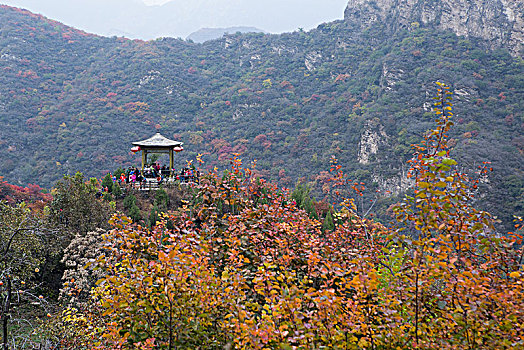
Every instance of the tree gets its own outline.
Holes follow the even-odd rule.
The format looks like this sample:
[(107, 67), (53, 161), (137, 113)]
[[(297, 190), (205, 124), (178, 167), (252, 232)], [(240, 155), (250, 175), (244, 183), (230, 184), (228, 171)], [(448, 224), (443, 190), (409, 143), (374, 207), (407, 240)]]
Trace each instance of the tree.
[(141, 216), (140, 210), (136, 204), (136, 200), (137, 200), (135, 196), (131, 194), (130, 194), (124, 198), (123, 203), (124, 208), (126, 209), (129, 216), (135, 223), (140, 221), (142, 219)]
[(324, 220), (323, 225), (323, 230), (326, 231), (332, 231), (335, 227), (332, 216), (330, 211), (328, 211)]
[(60, 291), (60, 300), (68, 306), (76, 306), (87, 301), (90, 295), (91, 289), (95, 286), (95, 282), (104, 276), (99, 271), (94, 269), (93, 261), (100, 255), (104, 253), (103, 246), (103, 235), (108, 233), (100, 228), (96, 230), (89, 232), (85, 235), (78, 235), (72, 240), (63, 253), (62, 261), (66, 267), (62, 277), (63, 283), (63, 287)]
[[(74, 342), (84, 339), (84, 346), (95, 346), (102, 349), (129, 348), (154, 344), (155, 348), (178, 349), (192, 349), (200, 347), (208, 349), (219, 348), (224, 336), (219, 330), (217, 320), (225, 314), (216, 307), (223, 302), (214, 294), (220, 288), (220, 279), (215, 278), (210, 267), (204, 259), (194, 259), (197, 248), (198, 238), (194, 235), (183, 234), (183, 223), (179, 221), (176, 229), (166, 230), (163, 222), (149, 230), (136, 225), (131, 231), (119, 232), (117, 228), (129, 227), (130, 220), (122, 216), (114, 216), (111, 222), (115, 229), (105, 237), (105, 245), (111, 249), (97, 260), (104, 274), (93, 294), (93, 301), (85, 311), (85, 319), (94, 321), (97, 314), (102, 316), (103, 323), (96, 327), (89, 321), (83, 329), (76, 329)], [(78, 313), (71, 309), (65, 316), (66, 323), (78, 324)], [(126, 258), (121, 261), (118, 255)]]
[(159, 188), (155, 193), (155, 203), (158, 207), (160, 210), (167, 211), (167, 210), (169, 206), (169, 197), (167, 193), (163, 188)]
[(111, 173), (108, 173), (103, 179), (101, 184), (102, 190), (105, 190), (107, 188), (109, 192), (111, 192), (113, 187), (113, 182)]
[(161, 212), (159, 209), (157, 204), (155, 203), (151, 209), (149, 215), (149, 225), (150, 227), (154, 227), (156, 225), (160, 218)]
[(115, 198), (119, 198), (122, 194), (122, 191), (118, 182), (114, 182), (112, 185), (111, 190), (111, 192)]
[(313, 218), (318, 219), (318, 215), (315, 208), (317, 203), (316, 203), (315, 199), (311, 197), (311, 188), (307, 184), (297, 183), (297, 184), (291, 196), (296, 203), (298, 208), (303, 209)]
[[(35, 276), (48, 258), (59, 253), (60, 241), (56, 232), (48, 227), (41, 213), (32, 212), (24, 202), (19, 204), (9, 205), (4, 201), (0, 201), (0, 312), (2, 343), (4, 350), (17, 347), (17, 337), (9, 338), (9, 325), (14, 322), (23, 323), (25, 317), (21, 308), (29, 302), (46, 308), (46, 301), (34, 294), (38, 284), (35, 280)], [(32, 321), (27, 323), (32, 326)]]
[(73, 176), (66, 176), (58, 182), (52, 192), (53, 200), (50, 205), (50, 220), (57, 224), (63, 225), (70, 234), (70, 239), (76, 234), (85, 234), (98, 228), (108, 228), (107, 220), (109, 219), (111, 210), (109, 204), (102, 201), (97, 198), (97, 186), (96, 179), (92, 179), (86, 182), (82, 173), (77, 173)]

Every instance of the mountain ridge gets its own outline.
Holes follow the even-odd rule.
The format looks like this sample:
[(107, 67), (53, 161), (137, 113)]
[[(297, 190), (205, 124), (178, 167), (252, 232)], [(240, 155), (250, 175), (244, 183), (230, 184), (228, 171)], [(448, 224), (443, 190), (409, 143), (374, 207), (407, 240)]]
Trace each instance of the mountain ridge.
[(217, 39), (221, 37), (226, 34), (233, 34), (238, 32), (243, 33), (264, 33), (264, 31), (255, 27), (251, 27), (235, 26), (236, 27), (220, 28), (202, 28), (197, 31), (190, 34), (185, 40), (191, 40), (198, 43), (202, 43), (206, 41)]
[[(184, 38), (203, 27), (220, 27), (245, 26), (256, 27), (269, 32), (280, 32), (297, 30), (299, 28), (311, 28), (326, 20), (343, 17), (345, 0), (326, 0), (322, 2), (315, 0), (269, 0), (262, 3), (256, 0), (211, 0), (173, 1), (160, 5), (148, 6), (139, 1), (119, 0), (108, 1), (100, 0), (77, 0), (73, 1), (55, 0), (4, 0), (3, 2), (13, 6), (28, 8), (84, 30), (106, 36), (119, 36), (123, 34), (131, 39), (152, 40), (162, 37), (177, 37)], [(301, 11), (295, 11), (300, 7)]]
[(524, 48), (524, 0), (518, 0), (431, 0), (349, 0), (344, 13), (345, 20), (366, 27), (378, 22), (383, 21), (394, 27), (408, 27), (414, 22), (419, 22), (426, 25), (431, 25), (438, 29), (451, 30), (458, 35), (478, 37), (486, 40), (490, 43), (490, 47), (503, 46), (507, 47), (514, 56), (522, 56)]

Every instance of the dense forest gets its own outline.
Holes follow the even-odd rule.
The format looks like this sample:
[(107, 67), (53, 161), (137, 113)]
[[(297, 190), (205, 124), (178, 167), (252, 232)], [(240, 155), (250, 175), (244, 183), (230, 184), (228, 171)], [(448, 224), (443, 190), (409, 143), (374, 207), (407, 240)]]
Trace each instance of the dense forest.
[[(524, 319), (523, 220), (516, 218), (513, 231), (503, 235), (496, 233), (492, 216), (471, 206), (479, 178), (469, 176), (450, 154), (450, 133), (455, 126), (452, 93), (447, 85), (438, 83), (432, 124), (406, 164), (414, 190), (391, 208), (396, 224), (386, 225), (358, 214), (357, 204), (362, 186), (349, 178), (335, 159), (326, 175), (330, 202), (315, 203), (304, 186), (291, 192), (263, 179), (237, 157), (230, 158), (228, 170), (203, 172), (199, 183), (185, 184), (175, 183), (147, 193), (114, 181), (112, 190), (100, 195), (107, 185), (94, 178), (88, 180), (80, 173), (60, 179), (49, 196), (36, 186), (20, 187), (0, 181), (0, 342), (5, 349), (364, 349), (523, 349)], [(488, 163), (480, 168), (481, 176), (491, 171)], [(204, 166), (200, 157), (196, 166)]]
[(508, 224), (513, 215), (522, 215), (524, 209), (523, 136), (524, 69), (522, 57), (512, 57), (505, 48), (489, 50), (481, 39), (459, 37), (450, 31), (440, 31), (414, 22), (409, 27), (392, 31), (378, 24), (363, 30), (348, 21), (326, 23), (311, 31), (272, 35), (258, 33), (227, 35), (221, 39), (200, 44), (168, 38), (148, 42), (90, 35), (22, 10), (1, 6), (0, 11), (0, 158), (0, 172), (9, 182), (21, 185), (35, 183), (48, 188), (64, 174), (73, 174), (78, 170), (89, 176), (100, 177), (115, 168), (138, 164), (138, 158), (129, 151), (131, 142), (149, 137), (156, 131), (186, 144), (178, 165), (202, 152), (208, 168), (225, 167), (232, 154), (239, 154), (244, 160), (258, 160), (257, 172), (265, 178), (293, 188), (298, 180), (314, 188), (319, 198), (323, 172), (329, 169), (331, 156), (335, 156), (351, 178), (365, 183), (368, 189), (366, 198), (378, 197), (377, 213), (382, 216), (385, 210), (409, 185), (403, 165), (411, 153), (411, 144), (422, 137), (432, 120), (430, 108), (431, 85), (437, 80), (447, 82), (455, 92), (456, 127), (452, 135), (453, 152), (465, 168), (474, 173), (483, 162), (490, 161), (495, 171), (481, 182), (485, 192), (480, 204)]

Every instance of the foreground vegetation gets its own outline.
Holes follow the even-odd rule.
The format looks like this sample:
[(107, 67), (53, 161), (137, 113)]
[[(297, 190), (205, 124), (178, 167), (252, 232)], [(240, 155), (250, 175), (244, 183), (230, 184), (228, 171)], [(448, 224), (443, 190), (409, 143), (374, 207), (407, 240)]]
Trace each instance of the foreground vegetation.
[[(410, 175), (415, 181), (414, 192), (392, 208), (397, 223), (387, 226), (358, 215), (355, 198), (360, 198), (361, 185), (348, 179), (337, 162), (333, 160), (328, 186), (329, 194), (341, 202), (324, 213), (324, 224), (315, 218), (315, 214), (299, 208), (297, 196), (255, 176), (252, 169), (243, 167), (239, 158), (233, 158), (231, 170), (221, 174), (216, 171), (207, 173), (176, 210), (161, 215), (158, 224), (134, 223), (122, 213), (113, 214), (109, 229), (94, 229), (104, 224), (100, 219), (112, 211), (108, 202), (86, 199), (91, 206), (67, 201), (57, 194), (84, 191), (85, 199), (94, 187), (80, 179), (68, 178), (68, 191), (56, 190), (54, 199), (42, 213), (48, 220), (39, 230), (50, 235), (29, 236), (21, 233), (18, 237), (31, 241), (53, 236), (53, 227), (75, 227), (75, 236), (69, 239), (62, 258), (65, 282), (60, 297), (62, 305), (45, 317), (44, 328), (33, 330), (33, 341), (64, 349), (217, 349), (228, 348), (251, 349), (399, 349), (524, 349), (524, 287), (522, 225), (518, 218), (514, 232), (502, 235), (494, 231), (491, 216), (470, 206), (485, 167), (475, 178), (460, 172), (456, 161), (450, 158), (447, 135), (453, 126), (449, 88), (441, 84), (435, 106), (437, 117), (435, 128), (429, 131), (410, 162)], [(28, 288), (43, 288), (32, 273), (53, 260), (29, 260), (23, 271), (17, 271), (11, 253), (2, 255), (2, 262), (12, 269), (0, 278), (10, 278), (12, 293), (34, 295)], [(28, 247), (19, 240), (15, 247), (1, 247), (3, 252), (26, 252)], [(85, 215), (64, 214), (63, 202), (70, 208), (82, 207)], [(4, 302), (8, 291), (4, 284), (0, 288)], [(1, 319), (6, 321), (5, 303)]]

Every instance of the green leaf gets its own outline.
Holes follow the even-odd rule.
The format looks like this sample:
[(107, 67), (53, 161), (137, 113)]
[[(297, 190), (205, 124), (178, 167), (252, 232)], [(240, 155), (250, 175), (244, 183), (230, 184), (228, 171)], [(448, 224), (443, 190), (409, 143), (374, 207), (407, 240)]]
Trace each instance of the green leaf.
[(457, 163), (456, 161), (450, 158), (445, 158), (441, 161), (445, 164), (448, 165), (456, 165)]

